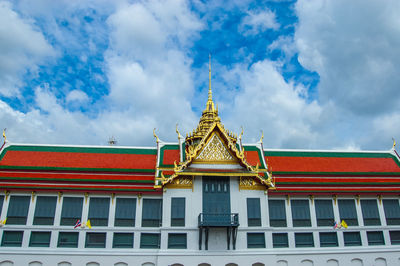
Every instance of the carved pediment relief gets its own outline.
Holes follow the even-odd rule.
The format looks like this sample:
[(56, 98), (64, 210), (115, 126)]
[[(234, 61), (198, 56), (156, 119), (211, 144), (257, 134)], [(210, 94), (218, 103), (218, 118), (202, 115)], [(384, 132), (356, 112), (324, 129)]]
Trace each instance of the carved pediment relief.
[(193, 163), (200, 162), (229, 163), (233, 163), (237, 162), (237, 159), (229, 152), (228, 148), (224, 144), (221, 139), (217, 134), (213, 134), (213, 135), (205, 146), (194, 160)]

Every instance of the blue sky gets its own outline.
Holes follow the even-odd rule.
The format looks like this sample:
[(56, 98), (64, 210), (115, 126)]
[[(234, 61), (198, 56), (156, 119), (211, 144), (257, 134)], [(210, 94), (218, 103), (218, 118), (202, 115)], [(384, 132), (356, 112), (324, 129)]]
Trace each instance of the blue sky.
[(181, 134), (191, 131), (196, 125), (206, 102), (208, 79), (208, 53), (212, 54), (212, 83), (214, 100), (218, 104), (223, 123), (231, 130), (239, 132), (241, 126), (245, 128), (244, 142), (257, 142), (263, 130), (265, 147), (304, 149), (389, 150), (392, 144), (392, 137), (400, 139), (400, 50), (400, 3), (394, 0), (381, 3), (374, 1), (315, 0), (307, 1), (187, 1), (181, 0), (149, 1), (81, 1), (20, 0), (0, 2), (0, 126), (6, 129), (9, 142), (99, 145), (106, 145), (109, 137), (114, 136), (120, 145), (154, 146), (152, 131), (155, 127), (161, 140), (176, 142), (175, 126), (178, 122)]

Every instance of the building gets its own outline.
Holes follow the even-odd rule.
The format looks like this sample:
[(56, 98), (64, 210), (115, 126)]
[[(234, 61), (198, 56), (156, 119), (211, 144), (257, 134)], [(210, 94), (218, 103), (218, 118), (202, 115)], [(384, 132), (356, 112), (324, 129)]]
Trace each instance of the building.
[(400, 265), (400, 158), (395, 150), (369, 152), (286, 150), (272, 150), (263, 148), (263, 138), (256, 144), (242, 144), (241, 137), (243, 132), (238, 136), (224, 128), (213, 102), (210, 84), (208, 100), (197, 128), (183, 138), (177, 129), (178, 143), (161, 142), (155, 133), (156, 147), (74, 146), (13, 144), (5, 141), (0, 150), (0, 200), (1, 228), (0, 265), (88, 266), (105, 265), (124, 266), (177, 265), (227, 265), (231, 266), (296, 265)]

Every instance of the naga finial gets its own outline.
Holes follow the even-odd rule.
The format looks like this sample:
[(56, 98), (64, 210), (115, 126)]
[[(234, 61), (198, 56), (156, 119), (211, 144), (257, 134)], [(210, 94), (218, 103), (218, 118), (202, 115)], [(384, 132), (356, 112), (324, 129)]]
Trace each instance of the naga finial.
[(176, 125), (176, 132), (178, 135), (178, 139), (182, 138), (182, 137), (178, 129), (178, 122)]
[(158, 137), (155, 132), (156, 128), (154, 128), (153, 131), (153, 135), (156, 139), (156, 142), (159, 143), (160, 141)]
[(392, 149), (395, 149), (396, 143), (395, 139), (392, 137), (393, 143)]
[(262, 130), (261, 129), (261, 134), (262, 134), (259, 142), (262, 143), (263, 143), (264, 134)]
[(244, 130), (243, 131), (243, 126), (241, 126), (241, 133), (239, 135), (239, 139), (242, 140), (242, 138)]
[(6, 142), (6, 136), (5, 131), (6, 133), (6, 128), (3, 129), (3, 134), (4, 142)]

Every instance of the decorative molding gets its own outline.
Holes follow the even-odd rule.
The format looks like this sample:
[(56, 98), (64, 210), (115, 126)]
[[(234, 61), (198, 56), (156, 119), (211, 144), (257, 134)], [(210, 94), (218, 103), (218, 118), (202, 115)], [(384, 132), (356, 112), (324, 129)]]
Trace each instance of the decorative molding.
[(253, 177), (247, 176), (249, 177), (241, 176), (239, 182), (239, 191), (242, 190), (266, 190), (265, 186), (263, 185), (257, 180)]
[(210, 140), (203, 149), (200, 153), (195, 159), (198, 162), (206, 161), (215, 163), (219, 163), (220, 161), (225, 162), (229, 162), (236, 163), (237, 161), (228, 150), (217, 135), (218, 134), (213, 134), (213, 135)]
[(193, 176), (180, 176), (176, 178), (170, 183), (166, 185), (168, 186), (165, 187), (172, 189), (193, 189)]

